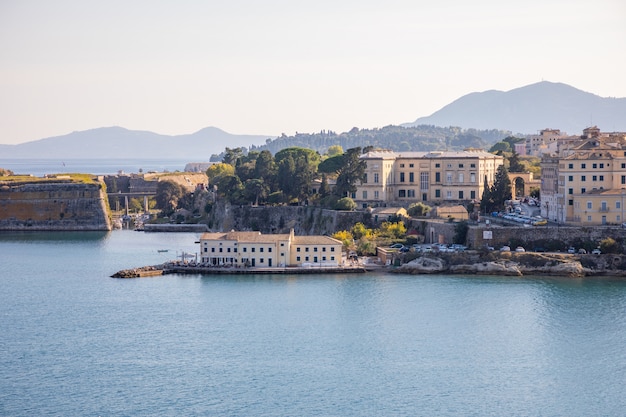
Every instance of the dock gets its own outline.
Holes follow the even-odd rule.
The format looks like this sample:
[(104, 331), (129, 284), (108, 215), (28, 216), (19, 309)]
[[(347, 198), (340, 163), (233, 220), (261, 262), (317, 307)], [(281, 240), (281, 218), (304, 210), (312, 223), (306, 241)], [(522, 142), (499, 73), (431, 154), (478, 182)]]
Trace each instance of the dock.
[(114, 278), (134, 278), (151, 277), (172, 274), (218, 275), (254, 275), (258, 274), (271, 275), (312, 274), (332, 274), (363, 273), (368, 272), (366, 268), (360, 265), (350, 266), (324, 267), (234, 267), (200, 266), (191, 264), (171, 263), (161, 265), (149, 266), (122, 270), (110, 276)]

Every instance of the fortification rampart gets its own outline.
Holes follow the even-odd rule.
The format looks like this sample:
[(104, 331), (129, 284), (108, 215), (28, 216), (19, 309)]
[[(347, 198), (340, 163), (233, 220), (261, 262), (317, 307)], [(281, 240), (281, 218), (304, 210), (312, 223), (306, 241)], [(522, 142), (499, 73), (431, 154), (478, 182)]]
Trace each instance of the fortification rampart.
[(61, 230), (66, 231), (111, 230), (111, 222), (109, 214), (107, 197), (102, 184), (98, 182), (88, 183), (58, 181), (60, 182), (40, 182), (0, 183), (0, 230), (10, 230), (14, 231), (29, 230)]

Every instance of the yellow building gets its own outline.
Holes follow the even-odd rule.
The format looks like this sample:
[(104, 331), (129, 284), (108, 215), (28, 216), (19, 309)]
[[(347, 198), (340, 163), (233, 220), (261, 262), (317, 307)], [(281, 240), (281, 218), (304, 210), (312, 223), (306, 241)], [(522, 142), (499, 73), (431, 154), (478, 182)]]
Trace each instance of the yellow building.
[(542, 160), (541, 212), (544, 218), (562, 223), (585, 225), (620, 224), (624, 221), (623, 202), (626, 189), (626, 134), (603, 134), (595, 127), (585, 130), (582, 143), (572, 148), (561, 148), (559, 155), (545, 156)]
[(274, 234), (264, 235), (259, 232), (238, 232), (234, 231), (222, 233), (204, 233), (200, 239), (200, 258), (202, 263), (215, 266), (256, 267), (314, 266), (325, 267), (338, 267), (342, 261), (342, 242), (327, 236), (295, 236), (293, 230), (288, 234)]
[(481, 199), (486, 178), (489, 185), (493, 183), (497, 168), (503, 164), (503, 157), (480, 150), (468, 149), (460, 152), (395, 152), (383, 150), (371, 151), (359, 157), (367, 163), (364, 182), (357, 186), (357, 192), (351, 196), (356, 203), (363, 207), (384, 205), (391, 202), (404, 206), (417, 201), (438, 202), (454, 202)]

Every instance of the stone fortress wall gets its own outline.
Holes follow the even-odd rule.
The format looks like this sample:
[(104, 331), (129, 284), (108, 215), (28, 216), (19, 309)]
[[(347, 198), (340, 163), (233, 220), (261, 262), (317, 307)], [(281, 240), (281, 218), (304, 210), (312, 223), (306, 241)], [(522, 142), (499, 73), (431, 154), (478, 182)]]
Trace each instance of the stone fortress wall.
[(68, 182), (22, 182), (14, 184), (6, 183), (0, 185), (0, 230), (9, 231), (44, 230), (85, 231), (107, 231), (112, 229), (107, 197), (102, 183), (85, 183), (66, 181)]

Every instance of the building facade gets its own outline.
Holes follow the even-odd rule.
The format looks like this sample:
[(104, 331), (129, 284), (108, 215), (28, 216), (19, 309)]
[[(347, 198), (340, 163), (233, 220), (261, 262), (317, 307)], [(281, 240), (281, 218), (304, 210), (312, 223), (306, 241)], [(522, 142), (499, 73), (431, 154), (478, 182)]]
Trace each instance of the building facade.
[(412, 152), (372, 151), (360, 156), (367, 166), (363, 183), (357, 186), (357, 191), (351, 197), (361, 207), (385, 205), (389, 203), (404, 205), (419, 201), (430, 202), (455, 202), (481, 199), (486, 179), (490, 186), (493, 182), (497, 168), (504, 163), (503, 157), (480, 150), (469, 149), (461, 152)]
[(626, 191), (626, 134), (602, 134), (597, 127), (586, 129), (575, 147), (572, 142), (560, 148), (557, 155), (545, 155), (542, 159), (541, 212), (543, 217), (561, 223), (584, 225), (620, 224), (624, 222), (623, 204)]
[(301, 266), (336, 267), (342, 263), (342, 243), (338, 240), (325, 236), (295, 236), (293, 230), (288, 234), (274, 234), (264, 235), (259, 232), (244, 232), (204, 233), (200, 239), (200, 258), (202, 263), (217, 266), (252, 267), (276, 267)]

